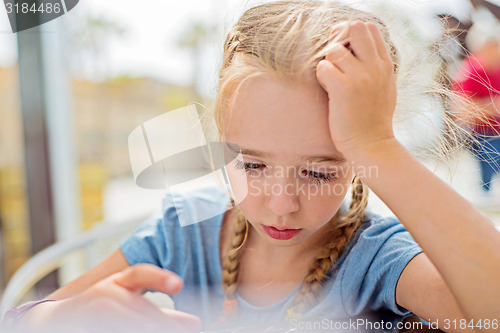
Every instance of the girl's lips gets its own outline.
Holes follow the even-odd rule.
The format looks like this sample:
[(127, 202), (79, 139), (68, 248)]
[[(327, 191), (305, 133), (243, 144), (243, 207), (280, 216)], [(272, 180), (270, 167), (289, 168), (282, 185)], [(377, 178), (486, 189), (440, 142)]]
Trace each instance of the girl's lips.
[(287, 240), (292, 238), (298, 234), (302, 229), (285, 229), (281, 230), (271, 226), (262, 225), (263, 228), (271, 238), (277, 239), (280, 240)]

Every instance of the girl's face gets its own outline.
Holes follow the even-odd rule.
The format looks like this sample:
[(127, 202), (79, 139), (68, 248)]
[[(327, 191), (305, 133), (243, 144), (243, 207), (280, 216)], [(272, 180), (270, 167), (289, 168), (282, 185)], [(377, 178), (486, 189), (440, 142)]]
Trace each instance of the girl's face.
[[(338, 210), (353, 179), (352, 169), (341, 153), (337, 151), (332, 141), (328, 125), (328, 98), (326, 92), (316, 83), (305, 84), (276, 79), (267, 75), (247, 80), (241, 87), (231, 101), (224, 122), (226, 129), (224, 136), (225, 141), (237, 145), (241, 150), (243, 160), (236, 160), (227, 167), (237, 203), (260, 237), (259, 238), (277, 246), (307, 245), (318, 240), (321, 228), (325, 226)], [(238, 198), (237, 193), (245, 193), (244, 197)]]

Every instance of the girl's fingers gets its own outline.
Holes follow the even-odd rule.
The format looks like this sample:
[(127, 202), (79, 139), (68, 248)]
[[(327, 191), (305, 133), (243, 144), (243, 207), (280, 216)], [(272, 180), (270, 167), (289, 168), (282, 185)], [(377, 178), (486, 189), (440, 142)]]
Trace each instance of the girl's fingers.
[(355, 21), (350, 24), (349, 31), (349, 36), (350, 44), (356, 56), (360, 61), (365, 62), (373, 61), (374, 57), (377, 56), (377, 52), (375, 43), (372, 37), (372, 35), (367, 26), (367, 23), (359, 21)]
[(200, 318), (194, 315), (179, 311), (170, 309), (160, 309), (165, 315), (175, 322), (181, 324), (183, 329), (189, 332), (199, 332), (201, 328), (201, 322)]
[(346, 73), (355, 70), (357, 66), (357, 61), (354, 55), (343, 45), (337, 42), (331, 42), (327, 47), (327, 51), (325, 58), (337, 67), (341, 72)]
[(329, 93), (336, 91), (337, 86), (342, 83), (342, 79), (343, 73), (334, 65), (328, 60), (322, 60), (317, 64), (316, 71), (316, 76), (320, 85), (321, 85), (323, 89)]
[[(150, 301), (139, 294), (132, 290), (111, 285), (102, 284), (101, 288), (108, 288), (108, 296), (105, 301), (113, 304), (117, 304), (123, 309), (127, 309), (128, 313), (134, 313), (133, 317), (125, 315), (126, 311), (110, 311), (111, 315), (110, 320), (114, 316), (116, 320), (120, 320), (125, 323), (130, 323), (130, 325), (143, 325), (146, 319), (151, 324), (150, 326), (158, 328), (162, 327), (167, 329), (172, 332), (199, 332), (201, 326), (201, 322), (196, 316), (176, 311), (163, 310)], [(104, 312), (110, 308), (107, 306), (102, 306)], [(99, 302), (95, 309), (99, 314)]]
[(150, 264), (137, 264), (130, 267), (121, 272), (116, 274), (113, 280), (115, 283), (131, 291), (138, 293), (148, 290), (153, 290), (169, 294), (174, 294), (180, 291), (183, 286), (183, 281), (177, 274)]
[(349, 30), (349, 22), (343, 22), (333, 26), (330, 32), (330, 42), (348, 42)]
[(371, 23), (367, 23), (367, 27), (370, 32), (379, 56), (381, 59), (393, 61), (392, 60), (389, 50), (380, 30), (378, 28), (375, 24), (370, 22)]
[[(105, 309), (101, 309), (102, 314), (92, 322), (93, 328), (100, 332), (107, 332), (119, 329), (123, 332), (152, 332), (159, 329), (151, 317), (133, 310), (122, 304), (115, 302), (107, 305)], [(87, 316), (81, 320), (89, 320), (88, 316)]]
[(76, 327), (80, 327), (89, 332), (106, 332), (115, 331), (118, 329), (122, 332), (134, 332), (139, 330), (149, 332), (153, 332), (154, 325), (150, 317), (138, 312), (115, 300), (110, 298), (102, 298), (93, 302), (89, 302), (87, 306), (79, 309), (70, 314), (57, 319), (55, 325), (56, 331), (66, 331), (67, 328), (70, 331)]
[(149, 300), (138, 294), (128, 292), (124, 289), (121, 289), (124, 293), (119, 296), (120, 303), (139, 314), (147, 318), (158, 327), (162, 326), (166, 328), (168, 327), (172, 332), (185, 332), (183, 331), (191, 332), (194, 328), (199, 330), (199, 321), (196, 316), (188, 314), (184, 314), (178, 311), (170, 311), (160, 308)]

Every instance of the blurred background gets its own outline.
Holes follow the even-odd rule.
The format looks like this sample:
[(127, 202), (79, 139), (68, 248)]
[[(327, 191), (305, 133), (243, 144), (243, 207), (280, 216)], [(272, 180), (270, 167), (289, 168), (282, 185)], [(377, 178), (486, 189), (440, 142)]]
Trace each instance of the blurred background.
[[(161, 205), (162, 190), (144, 190), (135, 185), (128, 154), (127, 137), (133, 129), (157, 115), (194, 103), (208, 106), (214, 95), (224, 33), (244, 9), (255, 3), (247, 0), (188, 0), (180, 1), (82, 0), (76, 7), (65, 15), (44, 25), (13, 34), (4, 7), (0, 7), (0, 296), (13, 273), (35, 254), (53, 244), (67, 240), (98, 225), (113, 224), (118, 232), (123, 221), (140, 221)], [(388, 14), (403, 28), (400, 36), (393, 36), (415, 45), (433, 45), (433, 66), (425, 67), (424, 58), (407, 57), (409, 66), (415, 61), (429, 70), (421, 72), (429, 79), (435, 79), (436, 72), (445, 73), (451, 79), (466, 54), (464, 36), (479, 9), (488, 11), (491, 17), (497, 16), (500, 1), (438, 0), (399, 1), (395, 0), (374, 0), (370, 1), (344, 1), (360, 7)], [(423, 156), (422, 161), (470, 201), (481, 197), (479, 164), (467, 150), (459, 150), (454, 157), (445, 161)], [(428, 131), (428, 121), (436, 128), (446, 129), (441, 120), (443, 110), (434, 108), (432, 102), (418, 101), (425, 117), (398, 127), (398, 136), (409, 148), (415, 150), (437, 144), (435, 133)], [(51, 290), (75, 277), (99, 259), (90, 260), (74, 257), (66, 268), (62, 268), (44, 278), (27, 298), (41, 297), (45, 290)], [(480, 208), (497, 224), (497, 205)], [(444, 21), (456, 34), (443, 38)], [(500, 196), (500, 185), (492, 187), (492, 194)], [(413, 49), (402, 49), (402, 55), (414, 54)], [(103, 254), (99, 252), (94, 256), (103, 259)]]

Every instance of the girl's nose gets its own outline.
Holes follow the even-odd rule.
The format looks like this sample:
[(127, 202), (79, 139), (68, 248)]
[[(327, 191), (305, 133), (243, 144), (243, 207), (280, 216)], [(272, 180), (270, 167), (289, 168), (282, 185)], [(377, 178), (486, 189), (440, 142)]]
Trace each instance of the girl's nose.
[(265, 206), (271, 210), (278, 216), (283, 216), (298, 211), (300, 206), (299, 201), (299, 196), (297, 195), (295, 186), (291, 182), (287, 183), (283, 182), (275, 182), (269, 189), (269, 193), (266, 194)]

